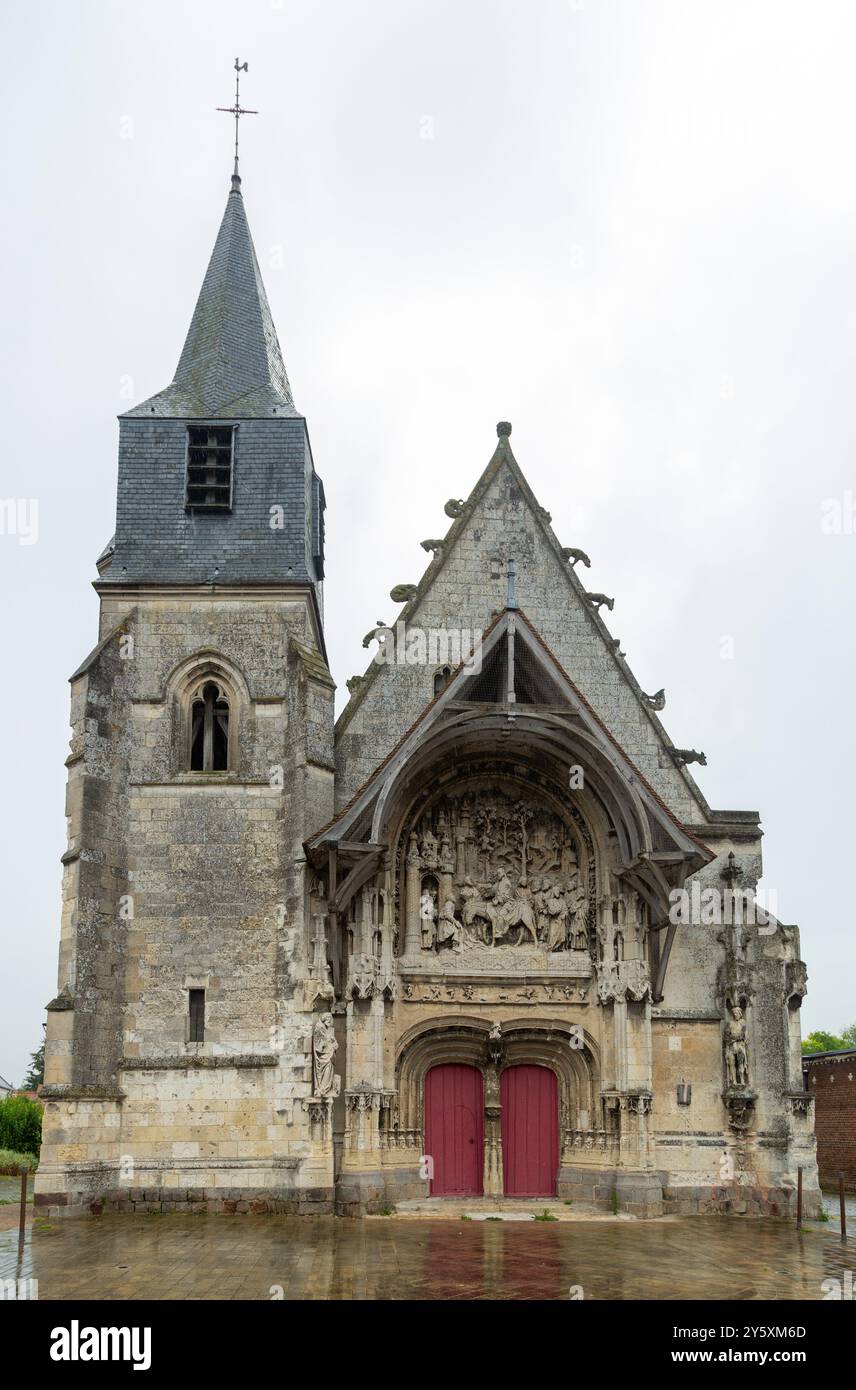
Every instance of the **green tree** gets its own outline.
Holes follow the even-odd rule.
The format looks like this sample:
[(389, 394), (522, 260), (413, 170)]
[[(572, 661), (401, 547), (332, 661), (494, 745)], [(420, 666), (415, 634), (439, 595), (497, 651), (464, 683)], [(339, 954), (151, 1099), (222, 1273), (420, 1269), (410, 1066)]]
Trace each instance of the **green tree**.
[(29, 1153), (38, 1157), (41, 1143), (42, 1105), (22, 1094), (13, 1094), (0, 1101), (0, 1149), (6, 1149), (21, 1153)]
[(804, 1054), (842, 1050), (846, 1048), (856, 1046), (856, 1023), (842, 1029), (840, 1036), (820, 1030), (811, 1033), (802, 1041), (802, 1050)]
[(44, 1080), (45, 1050), (45, 1045), (43, 1041), (41, 1047), (31, 1055), (29, 1070), (22, 1083), (22, 1090), (37, 1090)]

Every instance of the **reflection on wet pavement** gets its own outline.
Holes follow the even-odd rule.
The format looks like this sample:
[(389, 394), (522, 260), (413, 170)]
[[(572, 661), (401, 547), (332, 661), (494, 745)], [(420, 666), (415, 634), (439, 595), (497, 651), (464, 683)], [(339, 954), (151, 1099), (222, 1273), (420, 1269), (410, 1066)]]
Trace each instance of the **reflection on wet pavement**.
[(823, 1299), (822, 1281), (856, 1267), (854, 1240), (842, 1247), (833, 1229), (817, 1228), (800, 1235), (791, 1223), (707, 1217), (633, 1223), (523, 1223), (410, 1220), (401, 1217), (354, 1220), (336, 1218), (118, 1215), (39, 1223), (28, 1232), (22, 1260), (17, 1258), (17, 1232), (0, 1234), (1, 1279), (37, 1279), (39, 1299), (217, 1299), (554, 1300), (582, 1296), (586, 1299)]

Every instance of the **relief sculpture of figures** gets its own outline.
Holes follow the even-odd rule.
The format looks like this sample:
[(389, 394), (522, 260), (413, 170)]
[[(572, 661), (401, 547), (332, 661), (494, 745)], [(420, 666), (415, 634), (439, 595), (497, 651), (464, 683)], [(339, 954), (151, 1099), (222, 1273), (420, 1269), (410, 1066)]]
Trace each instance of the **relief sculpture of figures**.
[(448, 943), (454, 949), (458, 951), (462, 950), (462, 926), (455, 914), (455, 902), (450, 899), (444, 903), (437, 922), (436, 937), (438, 947)]
[(748, 1060), (746, 1042), (746, 1026), (743, 1009), (737, 1003), (729, 1006), (731, 1016), (725, 1023), (725, 1050), (728, 1086), (743, 1087), (748, 1086)]
[(339, 1094), (340, 1086), (340, 1078), (334, 1074), (334, 1060), (338, 1047), (334, 1032), (333, 1013), (325, 1012), (320, 1015), (313, 1030), (313, 1048), (314, 1096), (321, 1098), (332, 1098)]
[(550, 952), (564, 948), (567, 944), (567, 905), (565, 895), (559, 883), (554, 882), (548, 889), (544, 895), (544, 913), (548, 922), (546, 946)]
[(425, 952), (439, 952), (443, 946), (465, 954), (468, 944), (506, 949), (524, 945), (548, 953), (589, 950), (589, 922), (593, 920), (594, 891), (591, 850), (576, 829), (534, 797), (511, 796), (498, 787), (486, 787), (480, 791), (443, 797), (411, 825), (405, 839), (405, 863), (418, 879), (420, 948)]
[(575, 889), (570, 904), (572, 915), (572, 936), (573, 948), (578, 951), (585, 951), (589, 950), (588, 903), (587, 896), (582, 886), (578, 885)]

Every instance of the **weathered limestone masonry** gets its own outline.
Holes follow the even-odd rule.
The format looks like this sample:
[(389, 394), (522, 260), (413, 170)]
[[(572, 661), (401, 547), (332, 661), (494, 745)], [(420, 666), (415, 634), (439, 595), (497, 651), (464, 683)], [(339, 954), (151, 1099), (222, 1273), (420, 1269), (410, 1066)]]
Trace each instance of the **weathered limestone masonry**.
[[(294, 407), (235, 180), (173, 385), (121, 420), (116, 535), (99, 561), (100, 641), (72, 679), (72, 725), (59, 994), (49, 1007), (45, 1134), (35, 1200), (53, 1211), (184, 1208), (330, 1211), (334, 1202), (329, 1105), (312, 1100), (312, 999), (305, 989), (311, 938), (306, 927), (303, 840), (333, 809), (333, 692), (322, 637), (323, 490), (314, 472), (305, 423)], [(201, 504), (189, 507), (192, 451), (201, 419), (216, 446), (223, 425), (229, 445), (228, 506), (207, 508), (205, 490), (223, 456), (203, 448)], [(205, 688), (214, 689), (211, 743), (206, 764)], [(203, 994), (201, 1029), (190, 1005)]]
[(797, 930), (756, 911), (762, 837), (757, 813), (711, 810), (686, 768), (705, 755), (674, 746), (659, 718), (666, 694), (642, 692), (602, 616), (614, 603), (581, 582), (589, 557), (562, 546), (518, 466), (503, 422), (494, 455), (469, 497), (447, 502), (448, 533), (421, 543), (432, 558), (421, 580), (391, 589), (400, 619), (365, 636), (373, 654), (336, 726), (323, 634), (323, 491), (282, 361), (236, 178), (173, 383), (121, 419), (116, 535), (99, 560), (100, 642), (74, 676), (59, 992), (49, 1007), (45, 1136), (35, 1200), (53, 1212), (180, 1209), (375, 1212), (411, 1196), (557, 1196), (649, 1217), (668, 1212), (789, 1212), (802, 1165), (808, 1213), (818, 1204), (811, 1097), (801, 1087), (799, 1012), (806, 981)]

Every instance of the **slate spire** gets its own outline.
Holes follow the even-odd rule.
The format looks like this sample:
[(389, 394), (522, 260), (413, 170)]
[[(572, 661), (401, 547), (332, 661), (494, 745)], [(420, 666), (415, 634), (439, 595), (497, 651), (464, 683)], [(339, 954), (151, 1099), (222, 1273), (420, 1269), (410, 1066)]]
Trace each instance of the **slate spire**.
[(233, 174), (226, 207), (173, 381), (169, 387), (131, 410), (128, 415), (190, 418), (297, 416), (294, 403), (246, 215), (239, 176)]

